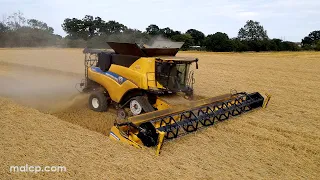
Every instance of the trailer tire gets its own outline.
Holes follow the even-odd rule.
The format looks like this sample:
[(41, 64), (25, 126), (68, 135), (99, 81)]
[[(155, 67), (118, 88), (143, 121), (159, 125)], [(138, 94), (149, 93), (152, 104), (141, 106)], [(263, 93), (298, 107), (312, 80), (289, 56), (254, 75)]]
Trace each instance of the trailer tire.
[(107, 111), (108, 105), (108, 103), (107, 98), (103, 92), (92, 92), (89, 98), (89, 100), (88, 104), (90, 109), (97, 112), (102, 112)]

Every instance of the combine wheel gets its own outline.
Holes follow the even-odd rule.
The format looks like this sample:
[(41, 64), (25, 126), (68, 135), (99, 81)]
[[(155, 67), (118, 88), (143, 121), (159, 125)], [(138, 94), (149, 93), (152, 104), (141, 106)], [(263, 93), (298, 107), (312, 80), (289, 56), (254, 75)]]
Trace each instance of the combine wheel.
[(154, 109), (150, 103), (149, 102), (147, 98), (143, 96), (138, 96), (134, 98), (130, 101), (130, 110), (133, 115), (138, 115), (143, 113), (144, 112), (149, 112), (154, 111)]
[(127, 112), (123, 109), (119, 109), (117, 113), (117, 117), (120, 119), (126, 119), (128, 116)]
[(107, 110), (108, 105), (107, 98), (103, 92), (92, 92), (91, 96), (90, 94), (88, 105), (89, 103), (89, 108), (94, 111), (98, 112), (102, 112)]

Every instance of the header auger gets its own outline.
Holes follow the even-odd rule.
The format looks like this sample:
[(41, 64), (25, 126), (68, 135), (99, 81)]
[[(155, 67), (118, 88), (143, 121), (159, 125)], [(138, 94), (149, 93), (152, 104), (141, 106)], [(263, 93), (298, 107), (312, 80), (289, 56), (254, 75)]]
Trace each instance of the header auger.
[[(231, 117), (237, 116), (257, 108), (265, 107), (270, 99), (268, 94), (265, 99), (259, 92), (251, 93), (245, 92), (221, 95), (221, 96), (193, 101), (193, 84), (194, 82), (193, 71), (189, 71), (190, 65), (195, 63), (198, 70), (198, 58), (184, 58), (175, 56), (180, 48), (150, 48), (140, 47), (136, 44), (108, 42), (113, 51), (106, 51), (85, 49), (85, 81), (81, 84), (84, 92), (90, 92), (89, 106), (92, 110), (101, 112), (107, 110), (108, 105), (113, 105), (118, 111), (118, 117), (110, 131), (110, 138), (119, 141), (141, 148), (144, 146), (151, 147), (157, 146), (157, 154), (159, 154), (163, 142), (173, 139), (206, 127), (214, 125), (215, 122), (229, 119)], [(166, 101), (162, 96), (177, 96), (182, 93), (187, 100), (182, 104), (173, 104)]]

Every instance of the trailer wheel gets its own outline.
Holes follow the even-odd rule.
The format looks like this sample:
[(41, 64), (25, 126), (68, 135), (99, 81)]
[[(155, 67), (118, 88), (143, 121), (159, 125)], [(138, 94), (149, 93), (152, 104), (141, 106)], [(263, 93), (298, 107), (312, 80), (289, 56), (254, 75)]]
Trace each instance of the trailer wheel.
[(103, 112), (107, 110), (108, 105), (107, 98), (104, 94), (103, 92), (94, 92), (90, 95), (88, 104), (90, 109), (97, 112)]

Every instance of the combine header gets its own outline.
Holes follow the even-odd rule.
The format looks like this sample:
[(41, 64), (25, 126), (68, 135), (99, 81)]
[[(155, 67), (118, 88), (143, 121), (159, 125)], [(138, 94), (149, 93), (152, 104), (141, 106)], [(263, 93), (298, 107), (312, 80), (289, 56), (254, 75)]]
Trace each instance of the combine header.
[[(119, 141), (141, 148), (144, 146), (151, 147), (156, 146), (157, 150), (156, 154), (159, 154), (163, 142), (172, 139), (179, 137), (205, 127), (213, 125), (216, 121), (222, 121), (261, 107), (266, 107), (271, 96), (267, 95), (265, 99), (259, 92), (249, 93), (245, 92), (221, 95), (221, 96), (193, 101), (193, 84), (194, 82), (193, 71), (189, 71), (190, 64), (195, 63), (198, 70), (198, 59), (194, 58), (184, 58), (175, 56), (180, 48), (141, 48), (136, 44), (108, 42), (113, 51), (105, 51), (85, 49), (85, 81), (81, 84), (83, 91), (91, 94), (89, 100), (89, 107), (95, 111), (106, 111), (109, 105), (113, 105), (118, 111), (118, 117), (110, 131), (110, 138)], [(164, 100), (162, 96), (179, 96), (182, 92), (189, 101), (186, 103), (173, 105)]]

